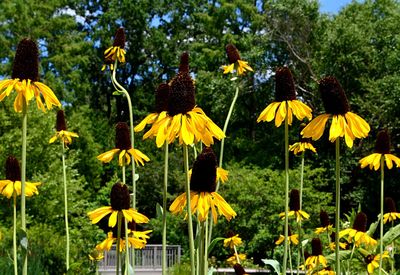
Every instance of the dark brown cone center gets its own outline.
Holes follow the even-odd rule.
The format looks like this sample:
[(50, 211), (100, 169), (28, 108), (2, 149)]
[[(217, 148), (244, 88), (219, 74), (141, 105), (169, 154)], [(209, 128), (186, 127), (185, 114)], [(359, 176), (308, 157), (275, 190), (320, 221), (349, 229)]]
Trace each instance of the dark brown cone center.
[(13, 64), (12, 75), (12, 79), (28, 80), (35, 81), (39, 81), (39, 54), (38, 49), (36, 43), (26, 37), (25, 39), (21, 40), (17, 47)]
[(9, 156), (6, 160), (6, 179), (14, 182), (17, 181), (21, 181), (21, 174), (19, 162), (14, 156)]
[(187, 52), (183, 52), (180, 59), (179, 72), (180, 73), (189, 73), (189, 55)]
[(289, 206), (290, 210), (297, 211), (301, 210), (300, 209), (300, 197), (299, 190), (297, 189), (292, 189), (290, 193), (290, 197)]
[(185, 114), (190, 111), (195, 107), (195, 91), (194, 84), (192, 79), (188, 73), (179, 73), (171, 82), (171, 90), (169, 98), (168, 109), (169, 114), (172, 116), (179, 114)]
[(155, 102), (156, 112), (159, 113), (163, 112), (164, 111), (168, 111), (168, 103), (170, 91), (170, 87), (168, 84), (164, 83), (163, 83), (159, 85), (155, 93)]
[(325, 211), (321, 210), (320, 213), (320, 220), (321, 226), (325, 228), (326, 227), (327, 227), (331, 224), (330, 221), (328, 213)]
[(394, 201), (391, 197), (386, 197), (385, 200), (385, 208), (386, 208), (385, 212), (388, 213), (395, 213), (397, 212), (396, 207), (396, 205)]
[(289, 68), (285, 67), (281, 67), (276, 70), (275, 79), (275, 97), (276, 101), (280, 102), (290, 100), (296, 100), (296, 97), (295, 86), (292, 74)]
[(322, 253), (322, 244), (320, 239), (318, 238), (313, 238), (311, 243), (312, 249), (312, 256), (324, 255)]
[(124, 49), (125, 45), (126, 38), (125, 35), (124, 28), (120, 27), (122, 28), (117, 29), (117, 32), (116, 30), (113, 46), (116, 47), (121, 47), (119, 48)]
[(216, 189), (216, 172), (217, 164), (216, 157), (212, 149), (208, 147), (205, 147), (202, 152), (197, 158), (193, 166), (190, 185), (190, 189), (193, 191), (202, 192), (214, 192)]
[(353, 225), (353, 229), (354, 229), (361, 232), (366, 232), (367, 222), (367, 217), (365, 213), (361, 212), (356, 215)]
[(337, 79), (333, 77), (329, 76), (322, 79), (319, 84), (319, 89), (322, 99), (323, 103), (326, 113), (336, 115), (343, 115), (351, 110), (350, 109), (347, 98), (343, 89)]
[(116, 147), (117, 148), (121, 150), (127, 150), (131, 149), (131, 142), (129, 130), (128, 125), (124, 122), (118, 122), (116, 126), (116, 137), (115, 141)]
[(236, 263), (234, 266), (235, 274), (238, 275), (242, 275), (246, 274), (245, 270), (244, 269), (240, 264)]
[(110, 197), (111, 202), (111, 206), (113, 210), (121, 211), (123, 209), (129, 209), (130, 207), (130, 197), (129, 190), (126, 184), (124, 184), (119, 182), (115, 184), (114, 184), (111, 190)]
[(383, 130), (378, 133), (375, 145), (375, 151), (376, 153), (385, 154), (389, 154), (390, 152), (390, 137), (387, 131)]
[(235, 63), (239, 60), (241, 60), (240, 54), (239, 53), (236, 47), (232, 44), (228, 44), (226, 47), (226, 51), (228, 59), (230, 64)]
[(58, 131), (67, 130), (67, 128), (65, 118), (64, 112), (63, 110), (59, 110), (57, 113), (56, 122), (56, 130)]

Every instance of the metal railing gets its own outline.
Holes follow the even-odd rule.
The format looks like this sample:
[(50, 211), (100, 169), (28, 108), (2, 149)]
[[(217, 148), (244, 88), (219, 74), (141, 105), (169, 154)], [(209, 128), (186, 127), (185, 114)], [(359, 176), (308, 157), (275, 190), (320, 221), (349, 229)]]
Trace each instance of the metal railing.
[[(157, 269), (162, 267), (162, 245), (156, 245), (148, 244), (144, 249), (135, 249), (135, 264), (136, 268)], [(114, 245), (110, 251), (105, 251), (103, 260), (99, 262), (99, 270), (111, 270), (116, 268), (116, 246)], [(181, 249), (180, 245), (167, 245), (166, 251), (167, 253), (167, 266), (170, 267), (180, 262), (181, 253)], [(131, 253), (131, 261), (133, 255)]]

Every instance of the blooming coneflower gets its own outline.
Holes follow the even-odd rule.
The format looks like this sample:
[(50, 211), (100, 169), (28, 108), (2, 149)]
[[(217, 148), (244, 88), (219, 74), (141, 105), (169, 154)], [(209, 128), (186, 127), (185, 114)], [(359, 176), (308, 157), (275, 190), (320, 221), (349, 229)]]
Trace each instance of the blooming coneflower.
[(253, 69), (248, 65), (248, 62), (241, 60), (240, 54), (239, 53), (236, 47), (232, 44), (228, 44), (226, 47), (226, 51), (230, 65), (222, 66), (223, 70), (224, 70), (223, 74), (232, 73), (236, 69), (238, 75), (241, 75), (247, 71), (252, 71), (253, 73)]
[(333, 226), (331, 223), (327, 212), (323, 210), (321, 210), (320, 213), (320, 221), (321, 227), (316, 228), (315, 232), (316, 234), (320, 234), (326, 231), (329, 232), (332, 230), (332, 226)]
[[(297, 155), (306, 151), (307, 150), (309, 150), (313, 152), (314, 153), (316, 153), (316, 150), (312, 143), (310, 138), (305, 138), (300, 136), (300, 141), (297, 142), (289, 146), (289, 151), (293, 151), (294, 154)], [(307, 124), (302, 123), (300, 126), (300, 132), (303, 130), (306, 125)]]
[(383, 215), (384, 223), (391, 222), (399, 218), (400, 220), (400, 213), (397, 212), (396, 207), (394, 200), (390, 197), (386, 197), (385, 199), (386, 213)]
[(103, 65), (102, 70), (106, 70), (105, 69), (108, 65), (112, 71), (113, 69), (113, 65), (116, 60), (117, 60), (121, 63), (125, 63), (125, 56), (126, 52), (124, 48), (125, 46), (125, 39), (126, 41), (124, 30), (122, 27), (118, 29), (117, 30), (115, 34), (113, 46), (112, 46), (105, 50), (104, 55), (105, 64)]
[(369, 236), (366, 232), (367, 221), (367, 217), (363, 212), (359, 212), (356, 216), (352, 228), (348, 228), (341, 231), (339, 235), (339, 239), (347, 235), (348, 235), (348, 241), (352, 243), (354, 238), (354, 242), (357, 247), (361, 245), (361, 244), (365, 244), (367, 246), (375, 246), (377, 243), (377, 241)]
[(397, 157), (390, 153), (390, 137), (387, 131), (383, 130), (378, 133), (376, 142), (375, 147), (375, 152), (365, 157), (360, 160), (361, 168), (363, 168), (369, 165), (369, 169), (379, 170), (381, 162), (381, 158), (384, 158), (384, 160), (388, 169), (392, 169), (393, 165), (393, 161), (396, 165), (396, 167), (400, 167), (400, 158)]
[[(335, 251), (336, 245), (336, 233), (334, 232), (332, 232), (329, 237), (330, 237), (330, 241), (331, 241), (328, 246), (331, 251)], [(345, 242), (340, 242), (339, 240), (338, 244), (339, 242), (339, 248), (344, 249), (342, 250), (346, 250), (348, 246), (349, 243), (347, 241)]]
[(367, 264), (367, 270), (369, 274), (372, 274), (374, 272), (375, 268), (379, 268), (379, 262), (382, 260), (380, 259), (389, 258), (388, 251), (384, 251), (383, 254), (371, 255), (367, 255), (369, 256), (365, 257), (365, 261)]
[(226, 261), (229, 265), (233, 266), (238, 263), (238, 258), (241, 262), (245, 260), (246, 260), (247, 257), (246, 254), (241, 253), (239, 254), (233, 255), (229, 257)]
[(119, 153), (119, 166), (129, 165), (132, 156), (137, 166), (139, 163), (144, 166), (144, 162), (151, 161), (145, 154), (140, 151), (136, 149), (132, 148), (131, 143), (128, 126), (125, 122), (119, 122), (116, 126), (116, 137), (115, 141), (116, 145), (116, 148), (108, 151), (97, 156), (97, 159), (105, 163), (109, 163), (113, 158), (115, 154)]
[(30, 100), (35, 97), (38, 108), (44, 112), (46, 111), (45, 104), (47, 109), (51, 109), (53, 105), (60, 107), (61, 104), (51, 89), (47, 86), (39, 81), (39, 55), (36, 43), (29, 39), (26, 38), (21, 40), (17, 48), (14, 60), (11, 79), (1, 80), (0, 83), (0, 101), (2, 101), (5, 97), (10, 95), (12, 91), (16, 91), (17, 95), (14, 102), (14, 110), (17, 112), (22, 112), (24, 107), (27, 106)]
[(275, 119), (275, 126), (277, 127), (281, 126), (282, 122), (285, 121), (286, 115), (288, 118), (288, 124), (291, 126), (294, 114), (298, 120), (303, 120), (306, 116), (308, 119), (312, 119), (311, 108), (307, 106), (307, 105), (296, 99), (295, 85), (293, 79), (291, 72), (288, 67), (284, 67), (276, 69), (275, 80), (275, 101), (270, 104), (262, 111), (256, 122), (265, 121), (269, 122)]
[(79, 137), (76, 133), (67, 131), (67, 127), (63, 110), (59, 110), (57, 113), (56, 122), (56, 134), (49, 140), (49, 144), (55, 142), (58, 138), (62, 140), (65, 145), (71, 144), (73, 136), (74, 137)]
[[(21, 175), (20, 166), (18, 161), (14, 156), (9, 156), (6, 161), (6, 180), (0, 180), (0, 193), (9, 199), (13, 196), (14, 193), (19, 196), (21, 193)], [(26, 186), (25, 187), (25, 196), (29, 197), (39, 193), (37, 188), (41, 183), (39, 182), (25, 182)]]
[[(300, 222), (304, 219), (309, 219), (310, 215), (304, 211), (300, 209), (300, 197), (299, 190), (297, 189), (292, 189), (290, 193), (290, 197), (289, 208), (288, 217), (292, 217), (292, 216), (296, 218), (296, 222)], [(278, 215), (283, 219), (285, 217), (285, 213), (283, 212)]]
[(238, 245), (242, 244), (242, 240), (237, 233), (236, 236), (232, 231), (228, 232), (228, 238), (225, 238), (224, 241), (224, 247), (231, 247), (229, 248), (234, 249), (234, 246), (238, 246)]
[[(298, 239), (299, 235), (297, 234), (292, 234), (291, 231), (290, 226), (288, 229), (288, 242), (289, 244), (292, 243), (295, 245), (298, 245), (299, 241)], [(281, 234), (279, 237), (279, 239), (274, 243), (277, 245), (279, 245), (284, 241), (285, 237), (285, 236)]]
[(114, 227), (117, 223), (117, 219), (118, 213), (122, 213), (122, 216), (129, 222), (142, 223), (146, 223), (150, 220), (148, 218), (134, 209), (130, 207), (130, 196), (129, 191), (127, 185), (121, 183), (117, 183), (112, 186), (110, 196), (111, 206), (107, 206), (101, 207), (95, 210), (88, 213), (89, 217), (94, 225), (105, 217), (110, 214), (108, 222), (108, 227)]
[(311, 243), (312, 249), (311, 257), (310, 255), (306, 260), (305, 263), (307, 269), (310, 270), (317, 268), (321, 265), (324, 267), (327, 267), (327, 261), (322, 252), (322, 244), (320, 239), (318, 238), (313, 238)]
[(97, 262), (101, 261), (104, 257), (104, 253), (103, 253), (97, 249), (93, 249), (88, 256), (90, 261)]
[(368, 134), (370, 130), (370, 127), (366, 121), (356, 114), (350, 111), (350, 107), (345, 94), (337, 79), (329, 76), (322, 79), (319, 83), (319, 88), (326, 113), (318, 116), (315, 118), (303, 129), (302, 134), (305, 138), (311, 138), (314, 140), (318, 140), (323, 134), (327, 122), (330, 117), (332, 117), (332, 122), (329, 133), (329, 139), (332, 143), (339, 137), (344, 137), (347, 146), (351, 148), (353, 145), (354, 138), (365, 138)]
[(144, 135), (144, 138), (151, 137), (156, 137), (156, 143), (159, 148), (166, 142), (173, 143), (177, 137), (180, 144), (190, 145), (201, 140), (207, 147), (214, 143), (214, 138), (220, 140), (225, 136), (221, 129), (206, 115), (202, 109), (195, 104), (195, 88), (194, 83), (189, 73), (189, 57), (187, 53), (181, 55), (181, 61), (178, 74), (173, 78), (169, 84), (171, 88), (168, 103), (168, 115), (154, 123), (152, 128)]
[[(194, 163), (192, 175), (190, 183), (190, 190), (191, 210), (192, 214), (196, 213), (199, 221), (204, 221), (207, 219), (210, 208), (214, 223), (217, 223), (218, 213), (224, 215), (228, 221), (237, 215), (236, 213), (231, 207), (223, 198), (222, 196), (215, 192), (216, 184), (216, 157), (212, 149), (208, 147), (205, 147)], [(183, 212), (186, 204), (186, 193), (183, 193), (176, 198), (170, 207), (170, 211), (174, 214)]]

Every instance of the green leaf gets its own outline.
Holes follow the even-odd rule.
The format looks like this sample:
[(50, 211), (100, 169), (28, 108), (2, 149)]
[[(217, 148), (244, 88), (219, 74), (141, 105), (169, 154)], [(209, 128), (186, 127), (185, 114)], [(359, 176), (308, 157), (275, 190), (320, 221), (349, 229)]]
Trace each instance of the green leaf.
[(400, 224), (396, 226), (387, 231), (383, 237), (383, 241), (384, 245), (390, 244), (391, 243), (395, 240), (400, 236)]
[(224, 238), (222, 237), (216, 237), (218, 238), (214, 238), (211, 242), (208, 247), (208, 253), (210, 253), (213, 249), (217, 243), (218, 242), (222, 240), (224, 240)]
[(123, 95), (123, 93), (118, 91), (115, 91), (111, 94), (118, 96)]
[(369, 230), (368, 228), (367, 234), (370, 236), (372, 236), (376, 230), (379, 223), (380, 218), (380, 214), (378, 217), (378, 220), (370, 225)]
[(213, 267), (209, 268), (207, 275), (211, 275), (217, 270)]
[(158, 203), (156, 205), (156, 214), (157, 218), (162, 218), (163, 213), (163, 209), (161, 205)]
[(276, 273), (280, 274), (280, 263), (278, 261), (270, 259), (262, 259), (263, 262), (267, 265), (271, 265)]
[[(349, 258), (351, 254), (351, 251), (340, 251), (339, 254), (339, 258), (341, 261), (345, 260)], [(327, 261), (332, 263), (335, 262), (336, 255), (334, 254), (336, 253), (333, 253), (327, 256), (326, 257)]]
[(17, 232), (17, 237), (20, 241), (20, 244), (22, 248), (26, 251), (28, 248), (28, 240), (26, 232), (22, 229), (19, 229)]

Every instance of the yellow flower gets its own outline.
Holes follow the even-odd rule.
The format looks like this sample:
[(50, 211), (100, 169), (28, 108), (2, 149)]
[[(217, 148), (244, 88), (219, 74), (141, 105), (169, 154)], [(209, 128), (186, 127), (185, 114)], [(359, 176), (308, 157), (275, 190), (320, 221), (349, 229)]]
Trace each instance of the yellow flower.
[(334, 143), (338, 137), (344, 137), (346, 145), (350, 148), (353, 146), (353, 142), (355, 138), (365, 138), (368, 134), (370, 130), (370, 127), (366, 121), (355, 113), (350, 112), (350, 108), (343, 90), (338, 81), (332, 77), (326, 77), (319, 82), (320, 89), (326, 113), (318, 116), (311, 121), (302, 131), (301, 134), (306, 138), (311, 138), (314, 140), (318, 140), (323, 134), (327, 122), (329, 118), (332, 118), (329, 134), (329, 140)]
[(242, 240), (239, 236), (238, 234), (235, 235), (231, 237), (227, 238), (224, 239), (224, 247), (228, 247), (228, 246), (232, 249), (234, 249), (234, 246), (240, 246), (238, 245), (242, 244)]
[(309, 256), (306, 260), (305, 264), (308, 270), (318, 268), (319, 265), (321, 265), (324, 267), (328, 266), (327, 265), (327, 261), (326, 258), (322, 255), (318, 255), (314, 256)]
[[(300, 210), (296, 211), (293, 210), (288, 212), (288, 217), (296, 217), (296, 222), (299, 222), (306, 219), (309, 219), (310, 215), (304, 211)], [(286, 218), (285, 217), (285, 212), (283, 212), (279, 214), (279, 217), (282, 219)]]
[[(296, 217), (296, 222), (299, 222), (305, 219), (309, 219), (310, 215), (304, 211), (300, 209), (300, 193), (298, 189), (292, 189), (290, 193), (289, 209), (288, 216), (289, 217)], [(285, 217), (285, 212), (283, 212), (279, 214), (279, 218), (284, 219)]]
[(301, 142), (297, 142), (292, 145), (289, 146), (289, 151), (293, 151), (295, 155), (305, 152), (307, 149), (312, 151), (312, 152), (316, 153), (316, 149), (315, 148), (311, 143), (307, 142), (303, 142), (299, 141)]
[[(293, 243), (294, 245), (298, 245), (299, 241), (298, 238), (298, 234), (295, 234), (288, 236), (288, 242), (289, 244)], [(279, 239), (275, 242), (276, 245), (280, 245), (284, 240), (285, 239), (284, 235), (280, 235)]]
[[(125, 63), (125, 57), (126, 51), (124, 50), (125, 44), (125, 39), (126, 41), (124, 30), (123, 28), (118, 28), (115, 34), (115, 36), (113, 46), (105, 50), (104, 54), (104, 58), (106, 62), (106, 65), (111, 64), (117, 60), (121, 63)], [(102, 70), (105, 69), (103, 64), (103, 66)], [(111, 67), (111, 70), (113, 70), (113, 67)]]
[(129, 222), (133, 221), (136, 223), (146, 223), (150, 220), (147, 217), (142, 214), (138, 212), (132, 208), (127, 209), (115, 210), (110, 206), (105, 206), (89, 212), (88, 215), (92, 222), (92, 224), (95, 224), (108, 215), (111, 214), (109, 218), (108, 225), (109, 227), (113, 227), (116, 225), (117, 221), (117, 216), (119, 212), (121, 212), (124, 218)]
[[(223, 197), (216, 192), (201, 192), (191, 191), (190, 194), (191, 206), (191, 210), (192, 214), (197, 214), (198, 220), (201, 222), (205, 221), (208, 217), (209, 212), (211, 208), (212, 217), (215, 224), (217, 222), (218, 215), (224, 215), (227, 220), (229, 221), (237, 215), (235, 211), (231, 207), (224, 199)], [(170, 206), (169, 210), (174, 214), (182, 213), (186, 209), (185, 207), (187, 202), (186, 199), (186, 192), (177, 197)]]
[(329, 268), (325, 268), (319, 271), (318, 271), (315, 273), (313, 274), (320, 275), (334, 275), (336, 274), (333, 270), (328, 267)]
[(217, 181), (222, 181), (220, 182), (225, 183), (228, 179), (228, 177), (229, 171), (226, 170), (220, 167), (217, 167)]
[[(128, 230), (128, 234), (132, 234), (134, 236), (128, 237), (128, 247), (133, 247), (136, 249), (141, 249), (145, 247), (147, 243), (147, 239), (149, 238), (148, 233), (153, 232), (150, 230), (141, 232), (139, 231), (134, 231)], [(96, 249), (100, 251), (110, 250), (114, 242), (116, 243), (117, 242), (117, 238), (113, 236), (113, 232), (109, 232), (106, 239), (102, 242), (96, 246)], [(119, 248), (120, 252), (125, 250), (125, 236), (121, 236), (120, 244)]]
[(342, 230), (339, 234), (339, 238), (341, 238), (347, 235), (348, 235), (348, 242), (353, 242), (353, 239), (356, 246), (361, 246), (359, 245), (364, 244), (367, 246), (375, 246), (377, 243), (377, 241), (368, 235), (366, 232), (358, 231), (356, 229), (350, 228), (349, 228)]
[[(331, 242), (330, 244), (329, 242), (329, 248), (331, 251), (335, 251), (336, 244), (335, 243), (335, 242)], [(348, 249), (347, 248), (347, 244), (345, 243), (339, 242), (339, 247), (344, 250)]]
[(49, 140), (49, 143), (53, 143), (58, 139), (62, 140), (64, 144), (68, 145), (68, 144), (72, 143), (72, 137), (78, 138), (79, 137), (76, 133), (62, 130), (61, 131), (57, 131), (55, 135)]
[(327, 232), (331, 232), (332, 230), (333, 225), (329, 225), (325, 227), (320, 227), (316, 228), (315, 233), (316, 234), (320, 234), (327, 231)]
[(101, 261), (104, 257), (104, 256), (103, 252), (100, 251), (96, 249), (93, 249), (89, 255), (88, 254), (90, 261)]
[[(230, 257), (226, 260), (228, 264), (232, 266), (236, 264), (237, 264), (237, 259), (236, 255), (234, 255)], [(246, 255), (241, 253), (240, 254), (236, 254), (238, 255), (239, 259), (241, 262), (245, 260), (246, 260)]]
[(248, 62), (241, 60), (240, 55), (236, 47), (232, 44), (228, 44), (226, 47), (226, 51), (230, 65), (222, 66), (223, 70), (224, 70), (223, 74), (232, 73), (236, 69), (238, 75), (242, 75), (243, 74), (247, 71), (249, 71), (253, 72), (253, 70), (248, 64)]
[[(1, 180), (0, 181), (0, 192), (1, 194), (9, 199), (10, 199), (15, 191), (18, 196), (22, 195), (21, 194), (21, 181)], [(25, 182), (25, 196), (29, 197), (38, 194), (37, 186), (41, 185), (41, 183), (39, 182), (32, 182), (34, 183), (29, 182)]]
[[(368, 255), (366, 258), (366, 262), (368, 263), (367, 268), (368, 273), (371, 274), (373, 273), (375, 268), (379, 268), (379, 263), (381, 258), (381, 254), (376, 254), (378, 255)], [(389, 258), (388, 251), (385, 251), (382, 255), (382, 259)]]
[(384, 221), (384, 224), (388, 223), (386, 222), (391, 222), (397, 219), (398, 217), (400, 220), (400, 213), (395, 212), (391, 212), (389, 213), (385, 213), (383, 217)]

